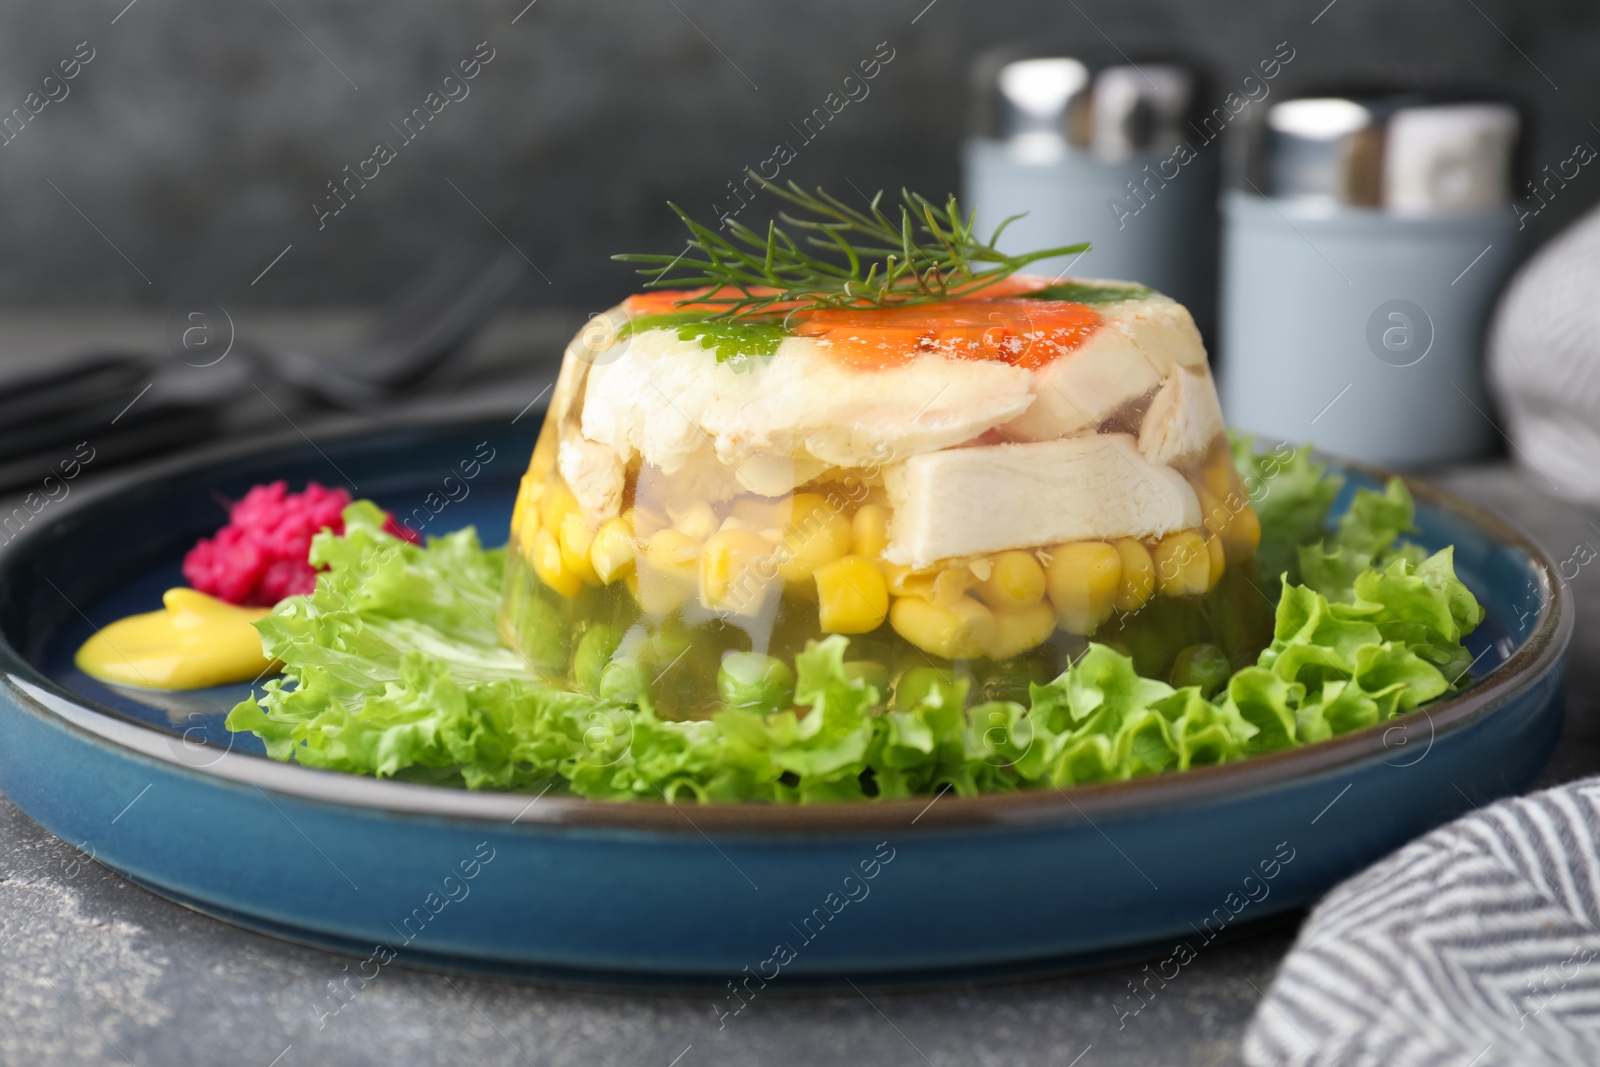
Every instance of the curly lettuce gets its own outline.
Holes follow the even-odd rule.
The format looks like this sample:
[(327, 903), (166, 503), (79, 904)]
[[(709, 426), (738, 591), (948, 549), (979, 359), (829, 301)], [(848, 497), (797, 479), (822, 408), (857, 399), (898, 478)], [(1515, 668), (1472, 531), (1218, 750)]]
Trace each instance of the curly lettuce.
[(261, 735), (272, 758), (354, 773), (498, 790), (559, 789), (590, 798), (811, 802), (987, 792), (1114, 781), (1226, 762), (1327, 739), (1402, 715), (1460, 685), (1472, 659), (1461, 642), (1483, 618), (1483, 610), (1456, 574), (1451, 548), (1429, 555), (1401, 538), (1414, 529), (1413, 501), (1397, 479), (1380, 492), (1358, 489), (1347, 512), (1330, 528), (1327, 515), (1343, 484), (1295, 448), (1260, 454), (1235, 441), (1237, 462), (1263, 526), (1261, 558), (1283, 578), (1270, 645), (1214, 695), (1138, 675), (1129, 656), (1096, 642), (1049, 683), (1031, 685), (1026, 700), (990, 700), (968, 707), (968, 680), (931, 670), (891, 695), (848, 661), (849, 639), (830, 635), (795, 656), (794, 706), (775, 711), (728, 705), (706, 721), (665, 720), (623, 688), (569, 689), (563, 669), (544, 677), (504, 643), (496, 627), (505, 550), (483, 548), (470, 528), (415, 546), (382, 532), (384, 513), (363, 500), (345, 511), (345, 534), (314, 539), (311, 561), (326, 568), (311, 595), (287, 599), (258, 624), (266, 652), (285, 663), (285, 675), (230, 712), (228, 728)]

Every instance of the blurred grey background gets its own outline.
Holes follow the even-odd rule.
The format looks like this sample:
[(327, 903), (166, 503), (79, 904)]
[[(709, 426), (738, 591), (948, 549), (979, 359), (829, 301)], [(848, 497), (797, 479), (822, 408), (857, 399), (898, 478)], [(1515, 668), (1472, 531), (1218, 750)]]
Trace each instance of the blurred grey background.
[[(1512, 93), (1532, 107), (1531, 170), (1566, 159), (1580, 140), (1599, 145), (1600, 5), (1574, 0), (1241, 0), (1203, 4), (1161, 0), (891, 0), (758, 5), (721, 0), (473, 0), (358, 3), (347, 0), (98, 0), (67, 3), (13, 0), (0, 9), (0, 115), (9, 114), (86, 40), (95, 57), (0, 150), (0, 306), (81, 305), (160, 309), (194, 298), (280, 307), (377, 303), (453, 239), (497, 227), (538, 269), (517, 293), (521, 306), (602, 309), (633, 285), (611, 253), (676, 248), (677, 225), (663, 205), (669, 197), (709, 219), (729, 195), (726, 184), (788, 142), (798, 154), (782, 175), (844, 191), (910, 184), (932, 196), (955, 190), (973, 56), (992, 45), (1023, 42), (1143, 56), (1179, 51), (1208, 67), (1216, 102), (1282, 40), (1297, 52), (1272, 93), (1354, 78), (1475, 84)], [(894, 53), (861, 99), (848, 104), (808, 143), (796, 128), (883, 41)], [(495, 57), (409, 144), (394, 129), (485, 40)], [(383, 140), (398, 155), (320, 230), (315, 204)], [(1555, 232), (1600, 195), (1600, 174), (1586, 168), (1532, 222), (1539, 236)]]

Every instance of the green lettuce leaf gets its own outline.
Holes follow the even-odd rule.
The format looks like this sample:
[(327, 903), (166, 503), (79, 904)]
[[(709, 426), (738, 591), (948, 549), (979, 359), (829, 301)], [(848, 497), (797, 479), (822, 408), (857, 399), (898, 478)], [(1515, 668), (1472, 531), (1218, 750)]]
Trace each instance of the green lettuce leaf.
[(1415, 532), (1413, 499), (1400, 478), (1391, 478), (1381, 493), (1364, 488), (1357, 490), (1346, 513), (1340, 517), (1334, 532), (1319, 543), (1299, 547), (1300, 576), (1304, 584), (1335, 600), (1350, 602), (1355, 596), (1354, 588), (1357, 578), (1368, 570), (1385, 568), (1394, 561), (1403, 558), (1415, 564), (1421, 564), (1427, 555), (1420, 547), (1400, 540), (1401, 533)]
[(1483, 610), (1455, 573), (1452, 549), (1427, 555), (1401, 538), (1415, 526), (1412, 500), (1398, 480), (1381, 492), (1357, 491), (1348, 514), (1330, 529), (1326, 512), (1340, 484), (1298, 449), (1240, 461), (1256, 478), (1264, 541), (1299, 556), (1300, 577), (1280, 589), (1271, 644), (1210, 700), (1195, 686), (1179, 688), (1138, 675), (1129, 656), (1096, 642), (1049, 683), (1030, 685), (1027, 702), (993, 699), (967, 708), (968, 679), (927, 668), (890, 698), (882, 677), (849, 662), (850, 641), (839, 634), (811, 643), (794, 658), (794, 706), (777, 711), (729, 706), (703, 722), (663, 719), (639, 692), (597, 669), (581, 692), (569, 687), (565, 623), (552, 617), (550, 638), (531, 651), (545, 675), (504, 644), (496, 626), (505, 551), (484, 549), (470, 528), (414, 546), (383, 532), (384, 513), (364, 500), (347, 508), (345, 534), (317, 536), (310, 559), (325, 568), (312, 595), (287, 599), (257, 625), (268, 653), (284, 661), (286, 674), (231, 710), (227, 726), (260, 735), (271, 757), (333, 770), (480, 789), (560, 789), (600, 799), (812, 802), (998, 791), (1112, 781), (1237, 760), (1377, 725), (1453, 690), (1471, 664), (1463, 640), (1483, 619)]
[(1289, 573), (1291, 581), (1298, 577), (1298, 553), (1300, 546), (1320, 540), (1325, 534), (1329, 512), (1343, 485), (1343, 477), (1327, 473), (1326, 466), (1312, 461), (1309, 447), (1296, 448), (1282, 443), (1270, 452), (1255, 452), (1252, 438), (1230, 435), (1230, 447), (1250, 504), (1261, 524), (1261, 541), (1258, 551), (1258, 565), (1269, 595), (1274, 593), (1282, 575)]

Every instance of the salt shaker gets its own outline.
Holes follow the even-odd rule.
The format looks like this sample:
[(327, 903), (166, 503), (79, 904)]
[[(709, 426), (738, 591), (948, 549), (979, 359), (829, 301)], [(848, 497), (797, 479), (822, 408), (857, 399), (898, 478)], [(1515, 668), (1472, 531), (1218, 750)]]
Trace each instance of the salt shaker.
[(1189, 307), (1203, 333), (1210, 334), (1215, 303), (1214, 260), (1217, 236), (1216, 199), (1219, 170), (1216, 151), (1177, 150), (1197, 137), (1187, 129), (1197, 88), (1197, 74), (1181, 64), (1109, 62), (1065, 56), (1014, 58), (990, 55), (975, 68), (976, 106), (972, 134), (964, 145), (964, 200), (977, 208), (982, 236), (1009, 216), (1027, 214), (1007, 226), (998, 246), (1009, 253), (1090, 241), (1092, 248), (1081, 256), (1041, 262), (1032, 269), (1041, 273), (1132, 280), (1154, 287)]
[(1420, 465), (1467, 458), (1484, 452), (1498, 435), (1483, 381), (1483, 334), (1496, 297), (1518, 256), (1518, 223), (1512, 207), (1512, 168), (1521, 121), (1511, 104), (1477, 100), (1443, 100), (1398, 94), (1288, 98), (1269, 107), (1248, 142), (1237, 187), (1224, 193), (1222, 291), (1219, 322), (1221, 394), (1232, 425), (1290, 441), (1312, 440), (1325, 451), (1381, 464)]

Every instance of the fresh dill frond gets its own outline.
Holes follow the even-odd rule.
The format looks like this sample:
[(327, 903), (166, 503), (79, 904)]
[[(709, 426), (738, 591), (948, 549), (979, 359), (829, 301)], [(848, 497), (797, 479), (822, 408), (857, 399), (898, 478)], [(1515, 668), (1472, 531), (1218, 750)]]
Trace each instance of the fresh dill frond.
[(690, 232), (686, 248), (676, 255), (646, 253), (620, 254), (613, 259), (641, 264), (646, 288), (707, 289), (707, 294), (677, 302), (712, 309), (707, 318), (745, 318), (821, 308), (874, 308), (934, 303), (976, 293), (1043, 259), (1086, 252), (1088, 243), (1012, 255), (995, 247), (1005, 228), (1021, 215), (1004, 219), (986, 242), (976, 235), (976, 213), (963, 215), (953, 195), (940, 207), (922, 195), (902, 189), (897, 222), (880, 205), (884, 193), (874, 195), (865, 211), (854, 209), (819, 188), (813, 195), (791, 181), (784, 187), (749, 172), (762, 187), (789, 206), (761, 233), (731, 218), (726, 224), (727, 236), (700, 223), (676, 204), (668, 203)]

